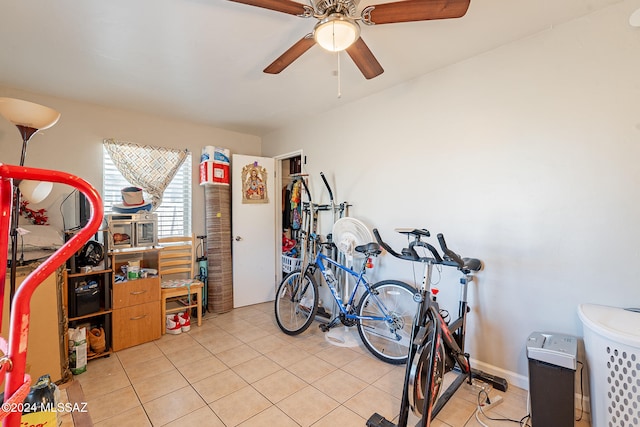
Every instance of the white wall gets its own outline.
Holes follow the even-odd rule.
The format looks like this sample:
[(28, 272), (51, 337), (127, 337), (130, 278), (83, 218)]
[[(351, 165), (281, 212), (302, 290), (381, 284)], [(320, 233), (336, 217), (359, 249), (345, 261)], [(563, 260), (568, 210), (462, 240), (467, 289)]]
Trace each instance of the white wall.
[[(202, 147), (208, 145), (228, 148), (234, 153), (253, 155), (261, 155), (261, 141), (259, 137), (168, 118), (148, 115), (31, 93), (0, 86), (0, 97), (13, 97), (41, 104), (55, 109), (61, 113), (61, 118), (56, 125), (35, 135), (29, 142), (25, 165), (68, 172), (85, 179), (101, 191), (102, 187), (102, 142), (104, 138), (114, 138), (137, 143), (191, 150), (192, 154), (193, 172), (193, 231), (197, 234), (205, 234), (204, 190), (199, 187), (199, 173), (198, 168)], [(17, 128), (5, 120), (0, 118), (0, 163), (19, 164), (22, 143)], [(56, 183), (53, 194), (35, 208), (44, 208), (48, 210), (51, 224), (61, 227), (62, 223), (59, 208), (61, 201), (72, 188)]]
[[(303, 123), (271, 134), (263, 139), (263, 155), (276, 155), (304, 147), (314, 198), (328, 201), (318, 173), (322, 170), (331, 181), (338, 200), (354, 203), (350, 214), (376, 227), (398, 249), (404, 240), (392, 230), (400, 226), (427, 227), (434, 234), (443, 231), (451, 248), (466, 256), (479, 257), (486, 263), (477, 283), (471, 286), (470, 349), (473, 358), (508, 373), (526, 387), (527, 367), (524, 342), (532, 331), (552, 331), (582, 336), (582, 327), (576, 312), (578, 304), (587, 302), (619, 306), (640, 306), (640, 288), (636, 270), (640, 238), (640, 168), (636, 165), (640, 155), (640, 29), (628, 26), (628, 15), (640, 5), (639, 0), (627, 1), (441, 70), (315, 118), (312, 123)], [(376, 278), (413, 278), (411, 265), (386, 256), (378, 260)], [(456, 281), (444, 286), (440, 289), (447, 299), (457, 299)]]

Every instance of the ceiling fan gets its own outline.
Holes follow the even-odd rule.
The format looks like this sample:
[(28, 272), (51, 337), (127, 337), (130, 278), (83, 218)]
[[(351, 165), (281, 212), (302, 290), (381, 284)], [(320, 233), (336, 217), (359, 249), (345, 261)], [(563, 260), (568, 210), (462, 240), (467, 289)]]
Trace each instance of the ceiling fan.
[(267, 74), (278, 74), (317, 43), (326, 50), (336, 52), (345, 50), (366, 78), (371, 79), (383, 73), (383, 69), (369, 48), (360, 36), (359, 20), (366, 25), (375, 25), (415, 21), (456, 18), (465, 16), (471, 0), (405, 0), (368, 6), (362, 9), (358, 17), (357, 8), (358, 0), (309, 0), (310, 6), (291, 0), (229, 0), (231, 1), (268, 9), (305, 18), (314, 18), (318, 20), (312, 32), (306, 35), (263, 70)]

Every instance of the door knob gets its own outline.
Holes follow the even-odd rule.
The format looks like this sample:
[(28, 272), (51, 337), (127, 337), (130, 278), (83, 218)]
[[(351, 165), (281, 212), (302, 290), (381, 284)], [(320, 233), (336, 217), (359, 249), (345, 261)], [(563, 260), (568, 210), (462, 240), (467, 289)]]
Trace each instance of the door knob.
[(237, 241), (241, 241), (242, 239), (242, 237), (240, 236), (236, 236), (235, 239)]

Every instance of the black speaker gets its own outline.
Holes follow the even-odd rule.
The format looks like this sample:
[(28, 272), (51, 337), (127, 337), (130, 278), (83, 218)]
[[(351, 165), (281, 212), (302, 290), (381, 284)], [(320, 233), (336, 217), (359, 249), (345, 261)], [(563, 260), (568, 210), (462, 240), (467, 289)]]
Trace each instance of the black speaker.
[(77, 317), (82, 316), (100, 311), (100, 298), (101, 294), (99, 284), (95, 281), (90, 281), (87, 283), (83, 282), (79, 282), (74, 292), (75, 314), (73, 317)]

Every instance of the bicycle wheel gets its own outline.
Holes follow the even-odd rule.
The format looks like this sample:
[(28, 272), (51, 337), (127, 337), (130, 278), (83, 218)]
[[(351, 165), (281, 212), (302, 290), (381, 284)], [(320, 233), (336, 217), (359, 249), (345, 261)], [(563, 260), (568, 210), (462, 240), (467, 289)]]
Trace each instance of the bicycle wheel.
[(296, 335), (301, 333), (307, 329), (313, 321), (318, 309), (318, 290), (316, 282), (312, 276), (299, 270), (295, 270), (287, 275), (283, 280), (279, 286), (276, 294), (275, 307), (275, 316), (278, 325), (283, 332), (289, 335)]
[(380, 317), (386, 320), (358, 319), (357, 328), (363, 342), (369, 351), (378, 358), (386, 362), (394, 364), (404, 364), (407, 360), (411, 339), (412, 324), (417, 308), (417, 304), (414, 299), (416, 292), (414, 288), (403, 282), (392, 280), (386, 280), (377, 283), (371, 287), (371, 292), (366, 292), (361, 298), (357, 309), (358, 317)]
[[(430, 369), (431, 371), (431, 383), (429, 389), (429, 404), (426, 409), (429, 417), (439, 396), (445, 372), (445, 358), (444, 347), (441, 337), (436, 335), (433, 326), (430, 324), (424, 337), (423, 342), (419, 345), (410, 367), (409, 380), (409, 389), (408, 396), (411, 409), (418, 416), (423, 416), (425, 409), (425, 397), (427, 394), (428, 377)], [(434, 345), (436, 346), (434, 362), (430, 361)]]

